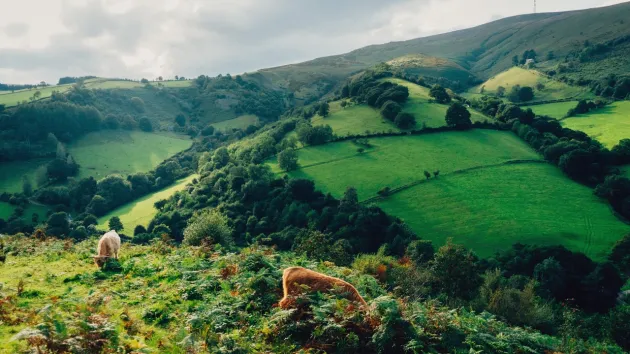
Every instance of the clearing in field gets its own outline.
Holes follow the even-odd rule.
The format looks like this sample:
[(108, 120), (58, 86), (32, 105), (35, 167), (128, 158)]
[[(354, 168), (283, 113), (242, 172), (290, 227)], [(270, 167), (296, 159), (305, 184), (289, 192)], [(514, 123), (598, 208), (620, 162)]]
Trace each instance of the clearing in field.
[(192, 140), (173, 135), (165, 135), (135, 131), (111, 130), (105, 130), (88, 134), (75, 142), (68, 145), (67, 150), (80, 166), (78, 178), (83, 178), (91, 176), (98, 180), (110, 174), (117, 174), (126, 175), (139, 172), (147, 172), (158, 166), (161, 162), (173, 155), (188, 148), (192, 145)]
[(37, 169), (41, 166), (45, 166), (52, 159), (41, 158), (39, 159), (34, 159), (22, 161), (16, 161), (0, 163), (0, 193), (5, 192), (14, 193), (22, 191), (22, 178), (25, 174), (29, 178), (34, 188), (36, 187), (35, 177)]
[(484, 168), (451, 175), (447, 174), (394, 194), (377, 203), (382, 209), (403, 219), (421, 237), (433, 241), (436, 246), (440, 246), (450, 237), (484, 257), (492, 256), (494, 252), (508, 248), (516, 242), (543, 245), (561, 244), (574, 251), (583, 252), (590, 257), (599, 260), (604, 258), (615, 242), (630, 231), (630, 227), (617, 219), (610, 210), (606, 202), (593, 195), (592, 190), (568, 179), (554, 166), (538, 163), (523, 163)]
[[(517, 67), (512, 68), (497, 75), (491, 78), (479, 86), (471, 88), (468, 92), (476, 93), (480, 93), (482, 86), (485, 93), (490, 93), (494, 94), (499, 86), (505, 87), (507, 94), (512, 87), (516, 85), (533, 87), (535, 94), (534, 101), (543, 101), (570, 98), (580, 96), (592, 96), (585, 89), (577, 87), (570, 86), (566, 84), (549, 78), (535, 70), (530, 70)], [(545, 86), (542, 90), (536, 89), (538, 82)]]
[(131, 235), (134, 229), (137, 225), (141, 225), (147, 227), (149, 223), (157, 213), (157, 211), (154, 206), (155, 202), (168, 198), (177, 192), (182, 190), (196, 178), (199, 176), (192, 175), (176, 182), (171, 186), (129, 203), (120, 207), (100, 218), (98, 228), (102, 230), (108, 229), (108, 222), (111, 217), (118, 216), (120, 219), (125, 229), (117, 231)]
[(562, 125), (570, 129), (582, 131), (602, 143), (605, 147), (610, 148), (614, 147), (622, 139), (630, 138), (630, 101), (618, 101), (607, 106), (589, 113), (580, 115), (562, 120)]
[(531, 108), (533, 112), (537, 115), (542, 115), (557, 119), (563, 119), (567, 114), (569, 110), (576, 107), (578, 101), (568, 101), (566, 102), (562, 102), (543, 104), (539, 105), (523, 106), (520, 108), (525, 109)]
[[(396, 188), (425, 179), (423, 174), (425, 170), (432, 172), (438, 170), (443, 174), (458, 170), (502, 163), (514, 160), (538, 160), (542, 159), (513, 133), (493, 130), (474, 130), (465, 132), (449, 132), (432, 134), (376, 138), (368, 139), (373, 146), (361, 154), (356, 151), (360, 147), (349, 141), (312, 146), (298, 150), (298, 161), (300, 168), (289, 173), (291, 177), (313, 179), (320, 190), (331, 193), (337, 197), (341, 197), (348, 186), (356, 187), (361, 201), (376, 196), (378, 191), (385, 187)], [(273, 159), (268, 162), (276, 173), (281, 173), (276, 161)]]
[(324, 118), (318, 115), (312, 118), (312, 125), (330, 125), (336, 135), (342, 136), (371, 133), (379, 133), (392, 131), (399, 132), (399, 128), (389, 121), (383, 118), (378, 110), (364, 104), (348, 106), (344, 108), (340, 106), (341, 101), (335, 101), (330, 103), (330, 115)]
[[(445, 118), (449, 106), (435, 103), (428, 103), (431, 98), (429, 95), (429, 89), (402, 79), (390, 78), (385, 80), (404, 86), (409, 89), (409, 98), (403, 107), (403, 111), (412, 114), (416, 119), (418, 129), (424, 126), (433, 128), (436, 127), (441, 127), (446, 125)], [(472, 122), (482, 122), (492, 120), (475, 110), (469, 108)]]
[(211, 124), (216, 130), (223, 131), (228, 131), (232, 129), (244, 129), (251, 125), (258, 125), (259, 121), (258, 117), (255, 115), (242, 115), (236, 118), (231, 119), (216, 123)]

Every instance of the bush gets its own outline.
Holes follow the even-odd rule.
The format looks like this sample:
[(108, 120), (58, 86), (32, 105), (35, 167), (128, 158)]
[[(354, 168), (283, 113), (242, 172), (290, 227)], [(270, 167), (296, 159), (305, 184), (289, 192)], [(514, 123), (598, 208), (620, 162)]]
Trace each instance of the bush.
[(416, 121), (414, 116), (413, 115), (409, 113), (401, 112), (396, 117), (394, 121), (395, 124), (398, 128), (403, 129), (409, 129), (416, 125)]
[(292, 149), (286, 149), (278, 154), (277, 160), (280, 168), (285, 171), (291, 171), (297, 169), (298, 165), (298, 157), (296, 151)]
[(142, 113), (145, 111), (145, 104), (143, 100), (141, 98), (137, 97), (132, 97), (130, 100), (131, 103), (134, 108), (137, 112)]
[(220, 244), (226, 247), (231, 247), (233, 242), (231, 235), (232, 231), (227, 225), (227, 218), (214, 209), (209, 211), (204, 211), (192, 217), (184, 231), (184, 243), (193, 246), (198, 246), (205, 242), (213, 244)]
[(402, 107), (397, 103), (394, 101), (389, 100), (391, 101), (386, 101), (383, 105), (381, 109), (381, 113), (383, 117), (391, 121), (395, 121), (394, 120), (398, 114), (402, 111)]

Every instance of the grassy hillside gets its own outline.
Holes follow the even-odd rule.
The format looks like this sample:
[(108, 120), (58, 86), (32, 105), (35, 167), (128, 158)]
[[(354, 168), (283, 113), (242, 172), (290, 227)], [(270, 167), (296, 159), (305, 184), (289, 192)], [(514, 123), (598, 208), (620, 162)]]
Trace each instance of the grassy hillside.
[[(511, 68), (513, 55), (521, 55), (527, 50), (534, 49), (538, 54), (541, 67), (550, 67), (558, 63), (568, 54), (581, 50), (586, 40), (596, 44), (630, 35), (630, 28), (626, 22), (630, 15), (630, 2), (617, 5), (578, 11), (524, 15), (506, 18), (476, 27), (433, 36), (360, 48), (348, 53), (260, 71), (270, 82), (305, 93), (310, 92), (321, 92), (353, 72), (370, 67), (376, 64), (411, 54), (417, 54), (448, 59), (473, 73), (480, 78), (485, 79)], [(580, 71), (568, 75), (581, 76), (591, 79), (603, 77), (610, 73), (630, 73), (630, 62), (627, 45), (620, 45), (610, 52), (585, 63), (578, 63)], [(553, 51), (555, 60), (547, 61), (546, 56), (549, 51)]]
[(88, 134), (77, 141), (68, 145), (67, 150), (80, 166), (78, 178), (92, 176), (98, 179), (114, 173), (124, 175), (140, 172), (146, 172), (154, 168), (168, 157), (191, 146), (192, 140), (173, 135), (165, 135), (136, 131), (106, 130)]
[(177, 192), (183, 190), (194, 179), (199, 177), (196, 175), (192, 175), (178, 181), (173, 185), (124, 205), (112, 211), (99, 219), (98, 228), (104, 230), (108, 229), (108, 222), (111, 217), (118, 216), (125, 227), (117, 232), (132, 235), (135, 226), (140, 225), (147, 227), (152, 218), (156, 215), (157, 211), (154, 206), (156, 202), (168, 198)]
[[(429, 89), (421, 86), (401, 79), (392, 78), (386, 80), (405, 86), (409, 89), (409, 97), (403, 108), (403, 112), (411, 113), (416, 119), (418, 128), (424, 125), (428, 127), (441, 127), (446, 125), (445, 116), (449, 106), (435, 103), (428, 103), (431, 98), (429, 95)], [(469, 109), (471, 116), (471, 121), (476, 122), (482, 122), (491, 120), (491, 119), (472, 109)]]
[[(512, 160), (530, 159), (539, 160), (539, 156), (524, 143), (511, 133), (487, 130), (475, 130), (467, 132), (458, 132), (396, 137), (374, 138), (368, 140), (373, 146), (361, 154), (357, 152), (358, 146), (350, 142), (342, 142), (310, 147), (298, 150), (298, 160), (301, 169), (288, 173), (293, 177), (307, 178), (315, 180), (319, 189), (329, 192), (340, 198), (348, 185), (357, 188), (360, 200), (374, 197), (379, 190), (387, 186), (394, 188), (424, 179), (423, 173), (426, 169), (431, 172), (439, 169), (443, 175), (458, 170), (501, 163)], [(275, 160), (269, 162), (275, 172), (280, 172)]]
[(34, 184), (36, 171), (39, 167), (47, 164), (52, 159), (41, 158), (43, 159), (35, 159), (22, 161), (4, 162), (0, 164), (0, 192), (8, 192), (13, 193), (22, 191), (22, 178), (25, 174)]
[(563, 119), (566, 115), (569, 110), (573, 108), (577, 105), (578, 101), (566, 101), (568, 102), (563, 102), (544, 104), (540, 105), (524, 106), (520, 108), (525, 109), (531, 108), (537, 115), (543, 115), (551, 117), (557, 119)]
[[(535, 95), (533, 101), (543, 101), (573, 98), (590, 95), (585, 88), (570, 86), (564, 83), (550, 79), (537, 71), (525, 69), (518, 67), (514, 67), (489, 79), (480, 85), (469, 90), (469, 92), (476, 93), (480, 93), (483, 87), (484, 92), (495, 94), (499, 86), (505, 87), (507, 94), (514, 85), (534, 87)], [(537, 84), (543, 84), (544, 88), (536, 90)]]
[(390, 122), (382, 117), (379, 111), (365, 104), (352, 105), (344, 108), (340, 106), (341, 101), (335, 101), (329, 103), (330, 109), (330, 115), (324, 118), (318, 115), (311, 119), (313, 125), (330, 125), (334, 133), (340, 136), (359, 134), (365, 134), (366, 131), (373, 133), (393, 131), (397, 132), (401, 130)]
[(604, 259), (614, 243), (630, 231), (630, 227), (617, 219), (612, 213), (606, 202), (594, 196), (590, 189), (569, 180), (554, 166), (529, 163), (486, 168), (459, 174), (446, 175), (395, 194), (377, 203), (386, 212), (399, 216), (421, 236), (441, 246), (449, 236), (484, 257), (492, 256), (495, 252), (507, 249), (517, 242), (541, 245), (551, 245), (560, 244), (574, 251), (582, 252), (595, 259)]
[[(7, 239), (11, 272), (0, 272), (3, 309), (0, 336), (0, 351), (9, 353), (26, 352), (35, 347), (35, 338), (49, 339), (39, 347), (66, 345), (83, 352), (157, 352), (170, 354), (211, 352), (215, 349), (229, 348), (229, 352), (248, 353), (296, 353), (310, 348), (341, 349), (352, 352), (377, 353), (376, 348), (412, 347), (427, 352), (468, 352), (473, 349), (499, 353), (509, 353), (527, 350), (538, 352), (562, 350), (562, 340), (532, 330), (509, 326), (488, 313), (478, 314), (467, 309), (449, 309), (437, 303), (403, 300), (390, 293), (373, 276), (357, 270), (335, 266), (328, 262), (318, 263), (287, 253), (264, 248), (250, 248), (237, 253), (214, 252), (206, 259), (198, 248), (174, 247), (161, 241), (149, 247), (123, 243), (119, 267), (99, 272), (92, 262), (97, 240), (93, 238), (79, 243), (51, 239), (43, 242), (25, 238)], [(275, 307), (282, 295), (281, 272), (285, 267), (300, 265), (347, 281), (355, 285), (373, 309), (369, 320), (344, 298), (330, 294), (303, 298), (309, 305), (300, 313)], [(618, 348), (595, 343), (571, 342), (591, 352), (621, 353)], [(412, 267), (406, 265), (398, 268), (407, 273)], [(48, 328), (47, 332), (37, 332), (36, 328)]]
[(259, 119), (254, 115), (243, 115), (236, 118), (216, 123), (210, 124), (220, 131), (224, 131), (234, 129), (245, 129), (251, 125), (255, 125), (259, 124)]
[(596, 110), (592, 112), (565, 119), (562, 122), (563, 126), (576, 130), (582, 131), (595, 138), (605, 146), (611, 148), (618, 144), (619, 140), (629, 138), (630, 136), (630, 102), (626, 101), (615, 102), (601, 109)]
[(403, 71), (405, 74), (423, 77), (427, 76), (432, 77), (440, 77), (455, 81), (466, 83), (472, 75), (468, 70), (455, 62), (444, 58), (433, 57), (421, 54), (411, 54), (403, 56), (387, 61), (387, 62), (393, 69)]
[[(48, 207), (33, 204), (29, 204), (27, 208), (25, 208), (22, 218), (30, 222), (33, 214), (38, 214), (39, 220), (43, 221), (46, 219), (46, 215), (48, 211)], [(0, 219), (4, 219), (7, 220), (13, 213), (16, 207), (6, 202), (0, 202)]]

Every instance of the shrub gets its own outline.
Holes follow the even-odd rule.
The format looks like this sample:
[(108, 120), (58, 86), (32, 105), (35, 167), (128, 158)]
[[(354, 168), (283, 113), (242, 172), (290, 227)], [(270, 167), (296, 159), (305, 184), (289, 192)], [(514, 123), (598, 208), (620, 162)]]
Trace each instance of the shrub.
[(232, 246), (233, 241), (231, 235), (232, 231), (227, 224), (227, 218), (214, 209), (209, 211), (204, 211), (192, 217), (184, 231), (184, 243), (188, 245), (198, 246), (205, 242), (220, 244), (223, 246), (228, 247)]
[(407, 129), (411, 128), (416, 125), (416, 121), (414, 116), (413, 115), (409, 113), (401, 112), (396, 117), (394, 121), (395, 125), (401, 129)]
[(143, 100), (141, 98), (137, 97), (132, 97), (130, 100), (131, 103), (135, 110), (142, 114), (145, 110), (145, 104)]

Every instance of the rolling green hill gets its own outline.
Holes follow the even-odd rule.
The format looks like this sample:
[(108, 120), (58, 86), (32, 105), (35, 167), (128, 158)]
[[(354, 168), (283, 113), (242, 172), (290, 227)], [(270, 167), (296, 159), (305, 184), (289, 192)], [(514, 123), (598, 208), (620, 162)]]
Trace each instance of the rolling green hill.
[[(341, 197), (348, 186), (357, 188), (359, 200), (377, 203), (387, 212), (402, 218), (422, 237), (441, 245), (449, 236), (487, 258), (496, 252), (508, 248), (515, 242), (545, 245), (561, 244), (572, 250), (582, 252), (596, 259), (602, 259), (617, 240), (630, 230), (628, 226), (617, 219), (605, 202), (594, 196), (591, 190), (568, 179), (556, 168), (543, 162), (537, 154), (511, 133), (485, 130), (474, 130), (469, 132), (452, 132), (413, 136), (374, 138), (368, 141), (374, 146), (363, 153), (357, 153), (357, 146), (350, 142), (332, 143), (298, 150), (299, 169), (289, 173), (291, 177), (312, 179), (325, 192)], [(394, 193), (385, 199), (377, 197), (377, 191), (389, 186)], [(432, 172), (440, 169), (440, 177), (426, 180), (423, 174), (425, 170)], [(282, 173), (272, 159), (269, 163), (275, 172)], [(527, 181), (538, 181), (535, 188)]]
[[(595, 56), (584, 62), (577, 62), (578, 70), (567, 75), (592, 79), (604, 77), (610, 73), (630, 73), (629, 42), (621, 40), (630, 34), (630, 28), (625, 21), (630, 17), (630, 2), (612, 6), (576, 11), (524, 15), (506, 18), (476, 27), (428, 37), (364, 47), (345, 54), (321, 58), (301, 63), (258, 71), (271, 83), (296, 91), (297, 98), (324, 93), (351, 73), (410, 54), (418, 54), (447, 59), (484, 80), (511, 68), (513, 55), (521, 55), (527, 50), (534, 49), (538, 54), (538, 61), (545, 68), (558, 64), (565, 56), (582, 50), (587, 39), (592, 45), (618, 39), (622, 42), (604, 55)], [(549, 51), (554, 53), (554, 59), (546, 60)]]
[[(496, 94), (498, 86), (504, 87), (507, 94), (514, 85), (527, 86), (534, 88), (535, 95), (532, 102), (541, 101), (558, 100), (563, 99), (589, 97), (593, 96), (587, 91), (589, 89), (572, 86), (566, 84), (549, 78), (537, 71), (525, 69), (518, 67), (513, 67), (489, 79), (480, 85), (470, 89), (469, 92), (474, 93), (480, 93), (484, 92), (492, 94)], [(537, 85), (544, 85), (538, 89)]]

